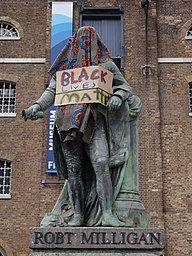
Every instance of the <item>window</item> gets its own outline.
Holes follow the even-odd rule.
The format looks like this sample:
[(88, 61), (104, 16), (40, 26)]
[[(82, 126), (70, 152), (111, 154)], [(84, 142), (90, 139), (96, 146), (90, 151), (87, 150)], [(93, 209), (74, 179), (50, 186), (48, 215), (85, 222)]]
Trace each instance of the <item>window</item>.
[(12, 256), (13, 256), (13, 254), (9, 246), (1, 239), (0, 240), (0, 256), (9, 256), (7, 255)]
[(188, 29), (188, 30), (186, 34), (185, 39), (192, 39), (192, 24)]
[(0, 81), (0, 116), (15, 116), (15, 112), (16, 94), (16, 84), (11, 82), (5, 81)]
[(8, 23), (4, 22), (1, 21), (0, 24), (0, 40), (8, 40), (13, 39), (15, 40), (20, 39), (19, 34), (16, 28), (12, 25)]
[(0, 198), (10, 198), (10, 189), (11, 177), (11, 173), (12, 165), (10, 161), (4, 160), (0, 160)]
[(113, 60), (123, 73), (124, 62), (123, 64), (124, 51), (123, 20), (123, 13), (121, 9), (119, 7), (115, 8), (95, 8), (83, 7), (80, 14), (80, 26), (93, 26), (97, 30), (106, 46), (107, 46), (110, 52), (113, 59)]
[(190, 83), (189, 84), (189, 101), (190, 107), (189, 105), (190, 109), (190, 115), (192, 115), (192, 82)]
[[(5, 250), (1, 245), (0, 243), (0, 256), (7, 256), (7, 254)], [(2, 240), (1, 241), (2, 243)]]

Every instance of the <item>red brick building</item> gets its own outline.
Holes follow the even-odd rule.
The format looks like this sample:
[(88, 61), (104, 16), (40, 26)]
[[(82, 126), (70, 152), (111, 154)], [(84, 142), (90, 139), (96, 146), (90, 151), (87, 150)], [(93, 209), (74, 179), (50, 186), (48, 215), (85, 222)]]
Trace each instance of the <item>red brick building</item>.
[[(139, 121), (139, 146), (140, 192), (142, 201), (150, 216), (150, 227), (159, 228), (164, 228), (166, 233), (166, 243), (165, 256), (192, 256), (192, 145), (190, 134), (192, 123), (192, 16), (192, 2), (188, 0), (151, 0), (148, 7), (142, 4), (140, 0), (105, 0), (74, 1), (73, 10), (73, 29), (76, 30), (81, 25), (89, 22), (95, 13), (107, 22), (107, 14), (120, 19), (121, 37), (122, 37), (120, 54), (115, 56), (126, 78), (132, 86), (134, 94), (141, 98), (143, 106)], [(42, 185), (42, 181), (57, 183), (57, 175), (46, 173), (47, 115), (44, 119), (33, 122), (24, 122), (21, 116), (21, 111), (35, 101), (44, 90), (49, 80), (47, 72), (50, 62), (50, 43), (51, 3), (45, 0), (36, 1), (26, 0), (0, 0), (0, 119), (1, 123), (0, 130), (1, 137), (0, 144), (0, 204), (0, 255), (9, 256), (28, 255), (30, 251), (28, 247), (28, 228), (38, 226), (45, 213), (51, 210), (63, 184), (50, 184)], [(117, 37), (116, 30), (113, 37)]]

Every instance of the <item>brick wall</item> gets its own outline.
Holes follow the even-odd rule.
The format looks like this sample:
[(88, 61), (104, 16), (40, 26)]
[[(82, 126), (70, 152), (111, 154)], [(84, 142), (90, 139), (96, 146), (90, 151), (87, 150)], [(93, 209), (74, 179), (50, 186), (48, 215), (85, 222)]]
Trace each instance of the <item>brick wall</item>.
[[(186, 78), (191, 75), (191, 63), (160, 63), (159, 68), (160, 108), (161, 112), (161, 136), (162, 150), (163, 172), (163, 186), (164, 208), (164, 215), (167, 238), (167, 255), (192, 255), (192, 247), (188, 240), (192, 239), (191, 238), (192, 219), (191, 215), (192, 209), (192, 200), (191, 196), (192, 192), (191, 180), (192, 162), (192, 148), (190, 134), (192, 120), (189, 116), (189, 98), (188, 83), (190, 79)], [(191, 15), (192, 1), (158, 1), (158, 37), (159, 39), (158, 50), (160, 58), (190, 58), (192, 53), (191, 40), (186, 40), (185, 36), (188, 26), (192, 24), (191, 19)]]
[[(11, 160), (13, 165), (11, 184), (11, 199), (0, 199), (0, 248), (3, 247), (10, 256), (11, 251), (13, 255), (29, 254), (28, 243), (28, 231), (31, 226), (38, 226), (40, 221), (40, 198), (41, 188), (40, 184), (41, 178), (43, 146), (44, 144), (42, 135), (44, 126), (44, 121), (32, 122), (24, 122), (21, 116), (21, 111), (32, 104), (42, 92), (45, 87), (45, 64), (16, 64), (0, 64), (0, 71), (1, 69), (0, 79), (7, 79), (12, 81), (16, 81), (16, 112), (17, 114), (15, 118), (1, 118), (0, 135), (1, 133), (0, 148), (0, 158)], [(9, 17), (19, 23), (23, 31), (23, 37), (17, 41), (0, 41), (0, 58), (45, 58), (46, 54), (45, 50), (46, 36), (47, 8), (47, 1), (0, 1), (0, 5), (1, 15)]]
[[(117, 6), (121, 5), (124, 9), (125, 75), (132, 86), (134, 94), (139, 96), (144, 104), (139, 121), (139, 152), (140, 174), (140, 192), (142, 201), (150, 216), (150, 227), (165, 227), (166, 233), (166, 256), (174, 256), (191, 255), (191, 246), (187, 240), (191, 239), (190, 232), (192, 206), (191, 195), (192, 191), (191, 187), (192, 149), (190, 139), (191, 118), (188, 114), (189, 110), (188, 99), (188, 84), (191, 74), (191, 63), (158, 63), (158, 58), (191, 58), (191, 40), (185, 40), (184, 37), (187, 23), (191, 18), (190, 12), (192, 5), (191, 1), (168, 0), (150, 1), (148, 24), (148, 62), (152, 70), (152, 76), (143, 76), (142, 69), (145, 64), (145, 41), (144, 10), (140, 7), (139, 0), (104, 1), (100, 0), (96, 1), (92, 0), (82, 3), (92, 6)], [(45, 84), (49, 79), (47, 72), (49, 65), (50, 29), (50, 21), (51, 9), (45, 0), (37, 1), (5, 1), (1, 0), (0, 7), (4, 16), (8, 16), (19, 22), (23, 30), (23, 38), (19, 41), (0, 41), (0, 47), (1, 57), (46, 58), (46, 64), (1, 64), (0, 79), (5, 75), (15, 77), (17, 84), (16, 118), (1, 118), (0, 132), (1, 136), (0, 149), (0, 158), (11, 160), (13, 164), (12, 185), (11, 189), (12, 198), (8, 200), (0, 200), (0, 239), (8, 245), (14, 256), (23, 254), (28, 255), (28, 233), (29, 227), (38, 226), (45, 213), (51, 210), (60, 192), (62, 185), (41, 185), (41, 180), (57, 181), (56, 175), (45, 174), (47, 131), (47, 116), (43, 120), (23, 122), (20, 115), (21, 111), (37, 99), (45, 88)], [(79, 12), (82, 1), (78, 1), (74, 8), (74, 31), (79, 27)]]

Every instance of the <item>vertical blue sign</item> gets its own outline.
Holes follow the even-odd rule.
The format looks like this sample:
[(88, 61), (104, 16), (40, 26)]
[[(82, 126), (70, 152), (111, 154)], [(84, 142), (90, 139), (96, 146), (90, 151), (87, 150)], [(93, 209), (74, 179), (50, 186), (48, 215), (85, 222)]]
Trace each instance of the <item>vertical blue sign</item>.
[[(51, 59), (50, 61), (50, 65), (52, 65), (55, 59), (65, 45), (67, 41), (72, 35), (73, 13), (73, 2), (52, 2), (52, 16), (51, 37), (51, 51), (50, 55)], [(53, 154), (53, 135), (54, 129), (55, 111), (55, 107), (51, 106), (48, 111), (48, 136), (47, 151), (47, 155), (46, 172), (51, 173), (55, 173), (56, 169)]]

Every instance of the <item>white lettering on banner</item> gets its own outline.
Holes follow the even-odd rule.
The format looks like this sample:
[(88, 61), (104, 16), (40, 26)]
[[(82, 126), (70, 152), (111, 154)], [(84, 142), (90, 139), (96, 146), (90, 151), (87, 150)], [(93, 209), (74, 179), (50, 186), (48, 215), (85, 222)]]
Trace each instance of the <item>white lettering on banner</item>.
[(54, 127), (55, 113), (56, 111), (55, 110), (51, 110), (50, 112), (50, 116), (49, 131), (49, 144), (48, 142), (49, 147), (49, 151), (53, 151), (53, 133)]
[(55, 169), (55, 163), (52, 161), (48, 161), (48, 169)]

